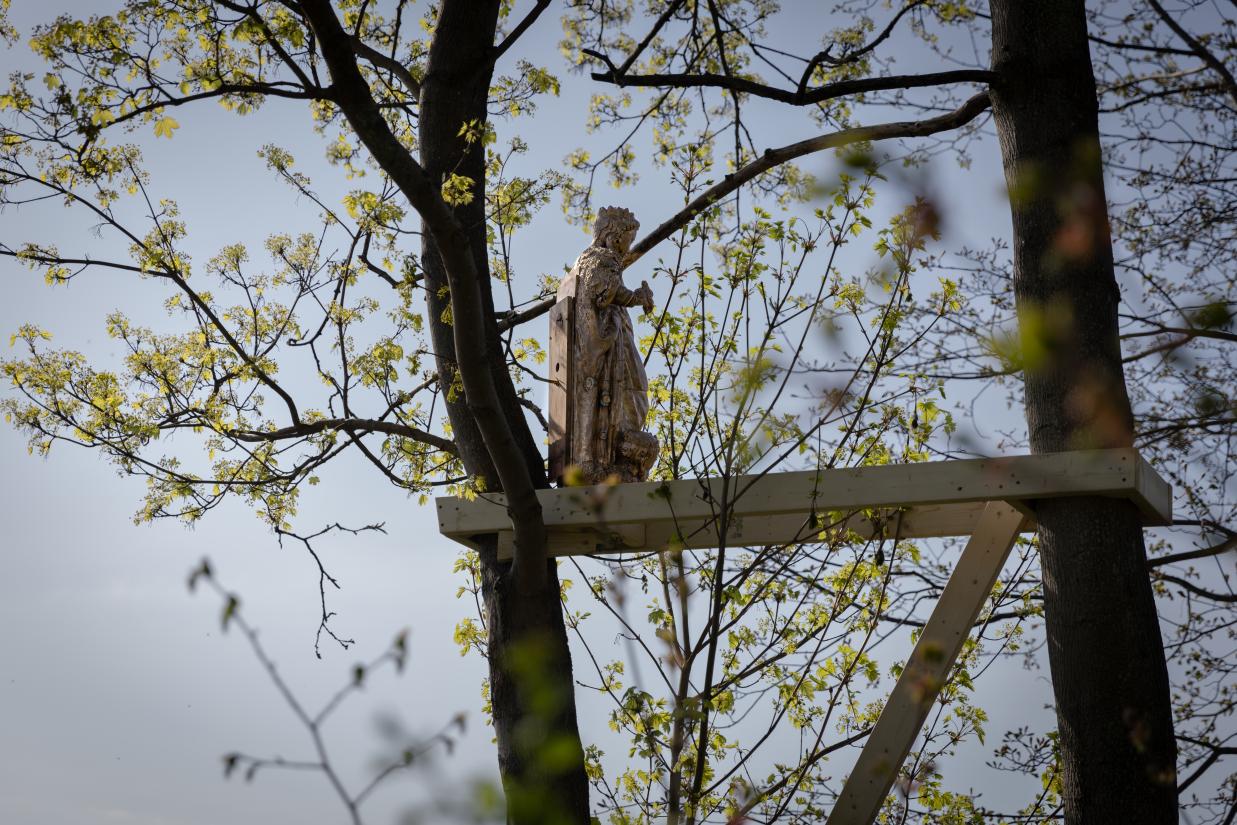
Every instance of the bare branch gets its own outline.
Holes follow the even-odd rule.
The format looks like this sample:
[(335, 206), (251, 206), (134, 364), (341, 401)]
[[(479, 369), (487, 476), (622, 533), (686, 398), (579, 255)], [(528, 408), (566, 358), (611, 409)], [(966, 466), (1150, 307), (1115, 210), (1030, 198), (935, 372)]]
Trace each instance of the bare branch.
[(1164, 46), (1131, 42), (1122, 42), (1110, 40), (1094, 35), (1088, 34), (1088, 41), (1115, 49), (1150, 52), (1157, 54), (1186, 55), (1195, 55), (1191, 50)]
[(830, 53), (830, 47), (820, 52), (810, 60), (801, 77), (797, 89), (800, 94), (805, 92), (814, 70), (824, 62), (834, 66), (843, 65), (854, 61), (863, 55), (870, 52), (890, 36), (902, 17), (917, 7), (923, 5), (926, 0), (917, 0), (907, 4), (898, 11), (882, 31), (872, 41), (857, 49), (837, 58), (832, 57)]
[(1194, 37), (1174, 18), (1167, 12), (1158, 0), (1148, 0), (1149, 4), (1170, 29), (1184, 42), (1189, 46), (1193, 54), (1200, 58), (1205, 64), (1221, 76), (1225, 90), (1236, 106), (1237, 104), (1237, 80), (1225, 64), (1221, 61), (1200, 41)]
[(593, 73), (592, 79), (621, 87), (686, 88), (710, 87), (766, 98), (798, 106), (812, 105), (836, 98), (868, 92), (926, 87), (958, 83), (990, 83), (996, 78), (992, 71), (980, 69), (964, 69), (918, 75), (900, 75), (864, 78), (840, 81), (807, 90), (787, 90), (744, 78), (713, 73), (675, 73), (651, 75), (629, 75), (620, 73), (604, 55), (586, 48), (583, 52), (610, 65), (610, 71)]
[(386, 69), (399, 78), (412, 95), (419, 98), (421, 91), (421, 85), (408, 68), (394, 58), (375, 49), (356, 36), (351, 36), (350, 41), (354, 52), (359, 56), (375, 66)]
[(1197, 780), (1222, 757), (1237, 755), (1237, 747), (1226, 747), (1212, 744), (1178, 734), (1178, 738), (1208, 748), (1210, 752), (1193, 773), (1178, 786), (1178, 793), (1182, 793)]
[(1204, 338), (1237, 343), (1237, 334), (1215, 329), (1190, 327), (1157, 326), (1157, 329), (1121, 335), (1122, 339), (1126, 339), (1138, 337), (1145, 337), (1167, 333), (1182, 335), (1188, 339), (1197, 338)]
[(550, 4), (550, 0), (537, 0), (536, 4), (499, 45), (494, 48), (490, 59), (491, 63), (496, 63), (501, 56), (529, 29), (541, 14)]
[(523, 310), (506, 312), (500, 315), (497, 325), (500, 332), (508, 330), (543, 315), (551, 309), (557, 301), (557, 295), (552, 295)]
[(327, 430), (333, 430), (361, 434), (369, 432), (378, 432), (405, 437), (421, 442), (453, 455), (458, 455), (458, 449), (453, 441), (406, 424), (388, 421), (352, 418), (336, 418), (296, 424), (268, 431), (254, 430), (227, 431), (227, 435), (238, 440), (249, 442), (275, 441), (308, 436)]
[(387, 533), (383, 523), (370, 524), (359, 528), (350, 528), (336, 522), (310, 535), (305, 536), (277, 526), (275, 531), (281, 548), (285, 536), (300, 541), (316, 563), (319, 573), (320, 607), (321, 611), (320, 620), (315, 638), (314, 651), (317, 658), (322, 659), (319, 647), (323, 630), (345, 650), (354, 644), (354, 640), (340, 638), (329, 625), (329, 621), (335, 614), (327, 609), (325, 587), (328, 582), (337, 590), (341, 589), (338, 580), (328, 573), (321, 559), (313, 545), (313, 540), (327, 533), (334, 531), (346, 532), (355, 536), (368, 531)]
[(747, 182), (780, 164), (808, 154), (861, 142), (910, 137), (920, 137), (957, 128), (971, 121), (990, 106), (989, 93), (983, 92), (974, 96), (953, 112), (926, 120), (895, 122), (873, 126), (847, 129), (823, 135), (776, 149), (769, 149), (759, 158), (726, 177), (694, 199), (685, 207), (634, 245), (627, 261), (628, 266), (687, 224), (706, 209)]
[(1163, 580), (1179, 586), (1199, 596), (1219, 602), (1232, 603), (1237, 603), (1237, 594), (1231, 593), (1221, 593), (1207, 590), (1179, 577), (1157, 571), (1152, 575), (1157, 579)]
[(617, 69), (618, 74), (625, 74), (647, 47), (652, 40), (682, 5), (684, 0), (672, 0), (642, 40)]
[[(728, 175), (720, 182), (707, 190), (633, 246), (625, 266), (630, 265), (691, 221), (705, 209), (759, 175), (787, 161), (830, 148), (835, 148), (859, 142), (924, 136), (959, 127), (971, 121), (991, 105), (986, 91), (973, 97), (956, 110), (945, 115), (920, 121), (906, 121), (842, 130), (776, 149), (769, 149), (758, 159)], [(499, 318), (499, 329), (506, 330), (546, 314), (558, 300), (551, 296), (518, 313), (505, 313)]]
[(1148, 559), (1147, 565), (1152, 568), (1175, 563), (1220, 555), (1237, 547), (1237, 535), (1233, 535), (1226, 540), (1218, 544), (1189, 551), (1181, 552), (1159, 557)]

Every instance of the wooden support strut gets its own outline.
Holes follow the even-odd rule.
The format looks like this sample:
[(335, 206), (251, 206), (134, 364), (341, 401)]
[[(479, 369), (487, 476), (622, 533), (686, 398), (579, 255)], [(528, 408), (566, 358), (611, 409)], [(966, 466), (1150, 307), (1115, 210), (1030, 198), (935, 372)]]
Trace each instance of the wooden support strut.
[(1004, 501), (988, 502), (908, 661), (827, 820), (827, 825), (867, 825), (874, 821), (935, 700), (939, 694), (1021, 530), (1027, 525), (1024, 513)]

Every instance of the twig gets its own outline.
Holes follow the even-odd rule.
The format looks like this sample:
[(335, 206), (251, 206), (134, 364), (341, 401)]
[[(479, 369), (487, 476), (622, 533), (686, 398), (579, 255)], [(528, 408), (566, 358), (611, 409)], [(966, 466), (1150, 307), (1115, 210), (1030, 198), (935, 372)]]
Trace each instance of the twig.
[(319, 647), (321, 634), (323, 630), (343, 648), (347, 649), (354, 643), (354, 639), (342, 639), (329, 626), (329, 621), (336, 613), (327, 610), (325, 586), (328, 581), (336, 590), (341, 589), (338, 581), (326, 571), (322, 561), (312, 544), (312, 540), (332, 531), (340, 531), (358, 535), (363, 532), (374, 531), (385, 533), (384, 524), (380, 523), (367, 525), (359, 528), (348, 528), (338, 523), (334, 523), (311, 535), (305, 536), (277, 527), (275, 531), (281, 548), (285, 536), (300, 541), (314, 560), (319, 570), (319, 580), (321, 615), (320, 621), (315, 638), (314, 649), (317, 658), (321, 658)]
[[(459, 713), (435, 735), (416, 746), (405, 748), (398, 759), (386, 765), (356, 794), (350, 794), (331, 761), (321, 734), (321, 726), (350, 693), (359, 691), (368, 675), (387, 662), (401, 674), (407, 662), (407, 630), (400, 632), (388, 650), (367, 664), (354, 666), (350, 681), (333, 695), (319, 712), (311, 716), (280, 674), (274, 662), (260, 643), (257, 632), (242, 616), (239, 597), (224, 588), (218, 581), (208, 559), (204, 559), (187, 578), (191, 593), (203, 581), (223, 600), (222, 625), (225, 631), (232, 626), (239, 628), (253, 652), (289, 708), (309, 733), (317, 758), (293, 760), (281, 756), (258, 757), (240, 752), (231, 752), (222, 756), (225, 779), (243, 766), (245, 781), (252, 781), (259, 770), (269, 767), (296, 770), (320, 771), (325, 775), (348, 812), (352, 825), (361, 825), (359, 806), (381, 782), (400, 770), (412, 766), (416, 756), (441, 743), (450, 751), (456, 743), (450, 733), (455, 727), (463, 731), (465, 717)], [(337, 529), (355, 533), (369, 529), (381, 529), (380, 525), (353, 530), (334, 524), (309, 537), (295, 537), (303, 541)]]

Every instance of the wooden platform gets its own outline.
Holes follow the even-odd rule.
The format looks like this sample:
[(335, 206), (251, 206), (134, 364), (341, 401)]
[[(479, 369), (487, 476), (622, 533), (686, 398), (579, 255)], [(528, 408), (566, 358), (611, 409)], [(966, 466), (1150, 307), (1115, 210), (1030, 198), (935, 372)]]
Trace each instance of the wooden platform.
[[(1127, 498), (1139, 508), (1146, 525), (1163, 525), (1171, 521), (1171, 488), (1133, 448), (741, 476), (728, 479), (699, 479), (619, 485), (608, 488), (560, 488), (539, 491), (553, 556), (660, 551), (669, 547), (698, 548), (767, 545), (815, 540), (823, 531), (850, 530), (862, 536), (893, 535), (909, 538), (971, 535), (988, 501), (1006, 501), (1028, 516), (1024, 529), (1034, 530), (1034, 502), (1041, 498), (1087, 495)], [(512, 530), (503, 495), (483, 495), (473, 500), (453, 497), (436, 498), (440, 532), (456, 541), (473, 547), (472, 536), (498, 533), (501, 555), (510, 555)], [(723, 537), (718, 517), (723, 499), (729, 504), (730, 523)]]
[[(1035, 530), (1035, 502), (1049, 497), (1102, 496), (1128, 499), (1138, 508), (1146, 526), (1171, 523), (1172, 488), (1131, 448), (759, 475), (538, 491), (553, 555), (657, 552), (671, 548), (699, 548), (786, 544), (816, 540), (832, 531), (848, 530), (863, 536), (927, 537), (970, 536), (967, 543), (828, 818), (827, 825), (867, 825), (874, 820), (990, 593), (1020, 532)], [(512, 554), (512, 531), (503, 495), (484, 495), (475, 499), (437, 498), (440, 532), (470, 547), (479, 535), (498, 535), (500, 556)]]

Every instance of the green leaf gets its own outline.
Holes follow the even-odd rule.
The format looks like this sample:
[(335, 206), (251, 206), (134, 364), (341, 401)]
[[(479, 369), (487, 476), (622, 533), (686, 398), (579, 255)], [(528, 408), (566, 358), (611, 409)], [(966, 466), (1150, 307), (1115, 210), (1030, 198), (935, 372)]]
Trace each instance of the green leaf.
[(211, 568), (207, 559), (203, 559), (200, 565), (192, 571), (188, 580), (188, 587), (191, 593), (194, 592), (197, 583), (200, 578), (210, 578), (212, 574)]
[(179, 128), (179, 123), (173, 118), (169, 116), (162, 118), (156, 122), (154, 130), (156, 137), (161, 137), (172, 138), (174, 131)]
[(223, 611), (221, 621), (222, 629), (226, 631), (230, 622), (234, 618), (237, 609), (239, 605), (239, 601), (235, 595), (229, 595)]

